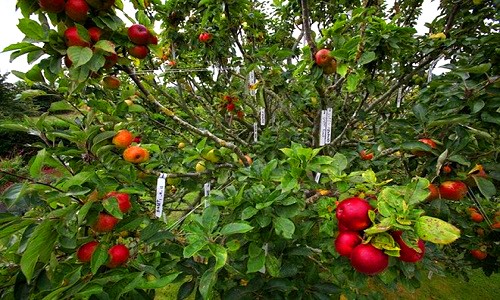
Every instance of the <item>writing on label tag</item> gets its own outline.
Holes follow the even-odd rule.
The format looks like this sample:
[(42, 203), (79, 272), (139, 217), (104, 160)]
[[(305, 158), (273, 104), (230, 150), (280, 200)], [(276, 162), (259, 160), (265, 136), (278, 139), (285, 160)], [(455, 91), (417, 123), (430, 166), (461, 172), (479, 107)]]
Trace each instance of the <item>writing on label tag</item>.
[(320, 133), (319, 146), (321, 146), (325, 145), (326, 133), (326, 110), (322, 110), (321, 112)]
[(265, 125), (266, 123), (266, 114), (265, 109), (264, 107), (260, 107), (260, 125)]
[(256, 96), (257, 89), (256, 88), (256, 84), (255, 73), (252, 69), (248, 75), (248, 88), (250, 95), (255, 96)]
[(321, 173), (317, 172), (319, 173), (316, 173), (315, 178), (315, 182), (318, 183), (319, 183), (321, 177)]
[(163, 173), (161, 173), (157, 180), (156, 199), (156, 204), (155, 215), (158, 219), (162, 216), (163, 210), (163, 205), (165, 193), (165, 179), (166, 175)]
[[(209, 196), (211, 188), (211, 186), (210, 182), (206, 182), (208, 183), (205, 183), (203, 187), (204, 189), (204, 196), (207, 197)], [(208, 201), (209, 200), (205, 199), (205, 207), (208, 207), (209, 205)]]
[(331, 138), (332, 120), (333, 110), (330, 106), (326, 111), (326, 119), (325, 140), (325, 144), (330, 144), (331, 142)]
[(254, 142), (257, 142), (258, 140), (258, 124), (256, 121), (253, 125), (254, 132), (253, 133), (254, 138)]

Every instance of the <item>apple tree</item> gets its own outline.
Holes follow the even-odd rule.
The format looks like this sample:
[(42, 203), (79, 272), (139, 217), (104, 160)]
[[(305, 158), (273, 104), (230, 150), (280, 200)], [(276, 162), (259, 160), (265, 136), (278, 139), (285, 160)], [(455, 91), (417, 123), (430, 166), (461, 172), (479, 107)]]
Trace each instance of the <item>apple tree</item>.
[[(1, 167), (0, 174), (17, 182), (4, 190), (0, 197), (7, 210), (0, 215), (1, 293), (5, 298), (153, 298), (160, 289), (174, 282), (178, 287), (177, 298), (266, 299), (329, 299), (335, 296), (374, 295), (367, 288), (368, 279), (392, 289), (400, 284), (409, 289), (417, 288), (421, 277), (430, 274), (465, 274), (472, 268), (482, 267), (487, 275), (498, 271), (498, 198), (495, 185), (500, 178), (498, 162), (499, 88), (498, 65), (498, 14), (496, 1), (441, 1), (439, 15), (428, 25), (429, 34), (416, 34), (416, 21), (422, 13), (422, 1), (325, 1), (97, 0), (19, 0), (16, 7), (23, 13), (18, 25), (25, 39), (6, 48), (13, 60), (24, 56), (33, 66), (28, 72), (12, 71), (32, 87), (31, 95), (56, 95), (58, 99), (43, 116), (2, 124), (2, 129), (29, 133), (39, 139), (31, 145), (39, 150), (22, 170)], [(447, 72), (438, 76), (432, 73), (437, 63), (446, 61)]]

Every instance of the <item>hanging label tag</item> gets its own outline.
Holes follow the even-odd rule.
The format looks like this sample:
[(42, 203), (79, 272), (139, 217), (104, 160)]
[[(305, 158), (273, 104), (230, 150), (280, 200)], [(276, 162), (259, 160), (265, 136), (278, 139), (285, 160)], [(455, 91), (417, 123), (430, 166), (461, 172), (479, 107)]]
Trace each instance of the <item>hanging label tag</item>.
[[(265, 256), (267, 257), (268, 255), (268, 246), (269, 246), (267, 242), (262, 248), (264, 251)], [(258, 271), (263, 274), (266, 272), (266, 268), (265, 265)]]
[(333, 110), (330, 106), (326, 111), (326, 129), (325, 140), (325, 144), (330, 144), (331, 142), (331, 136), (332, 122), (332, 118)]
[(256, 84), (255, 73), (252, 69), (248, 75), (248, 88), (250, 95), (255, 96), (256, 96)]
[(318, 183), (319, 183), (321, 177), (321, 173), (317, 172), (319, 173), (316, 173), (315, 178), (315, 182)]
[(166, 174), (162, 173), (161, 173), (157, 180), (156, 201), (155, 217), (160, 218), (162, 215), (163, 210), (163, 206), (165, 191), (165, 180)]
[(398, 90), (398, 95), (397, 100), (396, 107), (399, 108), (401, 107), (402, 93), (403, 88), (401, 86)]
[(265, 109), (264, 107), (260, 107), (260, 125), (262, 125), (262, 126), (266, 124), (266, 114)]
[(319, 146), (321, 146), (325, 145), (326, 129), (326, 110), (322, 110), (321, 113), (320, 132), (319, 131), (320, 135)]
[[(210, 182), (206, 182), (208, 183), (205, 183), (203, 187), (204, 189), (204, 196), (207, 197), (209, 196), (210, 192), (211, 186)], [(208, 201), (209, 200), (205, 199), (205, 207), (208, 207), (209, 205)]]
[(253, 126), (254, 132), (253, 131), (254, 138), (254, 142), (257, 142), (258, 140), (258, 124), (256, 121)]

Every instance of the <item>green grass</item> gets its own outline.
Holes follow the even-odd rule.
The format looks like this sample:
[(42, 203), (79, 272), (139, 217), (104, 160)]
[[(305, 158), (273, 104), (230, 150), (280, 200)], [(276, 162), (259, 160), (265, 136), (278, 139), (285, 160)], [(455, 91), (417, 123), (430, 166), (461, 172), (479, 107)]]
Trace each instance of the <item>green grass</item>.
[[(426, 278), (421, 282), (421, 288), (415, 291), (406, 291), (403, 287), (399, 287), (396, 291), (386, 291), (381, 287), (375, 288), (384, 294), (384, 298), (387, 300), (403, 299), (408, 300), (416, 299), (457, 300), (491, 300), (500, 299), (500, 274), (495, 274), (490, 277), (486, 277), (480, 270), (475, 270), (471, 272), (469, 282), (457, 278), (449, 277), (434, 276), (430, 279)], [(181, 283), (177, 284), (171, 284), (162, 289), (157, 290), (156, 300), (175, 300), (179, 288)], [(194, 299), (194, 292), (191, 298), (187, 298), (190, 300)]]

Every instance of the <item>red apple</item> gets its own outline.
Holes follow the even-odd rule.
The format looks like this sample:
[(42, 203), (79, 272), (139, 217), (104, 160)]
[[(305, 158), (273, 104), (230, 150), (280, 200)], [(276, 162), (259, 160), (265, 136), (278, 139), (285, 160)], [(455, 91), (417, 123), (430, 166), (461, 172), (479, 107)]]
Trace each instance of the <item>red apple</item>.
[(68, 27), (64, 33), (66, 44), (67, 47), (76, 46), (86, 47), (90, 47), (90, 43), (82, 39), (79, 35), (76, 27)]
[(86, 20), (89, 11), (89, 7), (86, 1), (84, 0), (69, 0), (66, 2), (65, 11), (67, 16), (72, 20), (76, 22), (82, 22)]
[(441, 198), (445, 199), (458, 201), (459, 200), (466, 196), (468, 189), (466, 184), (461, 181), (444, 181), (439, 187), (439, 192), (441, 196)]
[(110, 268), (114, 268), (126, 263), (129, 258), (130, 254), (128, 248), (125, 246), (121, 244), (117, 244), (108, 250), (109, 258), (107, 265)]
[(98, 217), (96, 221), (93, 225), (92, 227), (94, 231), (99, 232), (108, 232), (112, 231), (115, 226), (118, 222), (119, 220), (113, 216), (106, 213), (99, 213)]
[(362, 242), (362, 240), (358, 232), (354, 231), (340, 231), (335, 241), (335, 250), (342, 256), (348, 257), (349, 258), (353, 249)]
[(118, 55), (115, 53), (111, 53), (113, 54), (107, 55), (105, 57), (105, 61), (104, 68), (108, 69), (114, 66), (118, 61)]
[(65, 0), (38, 0), (39, 6), (40, 6), (42, 10), (49, 12), (56, 13), (62, 12), (64, 10), (65, 6)]
[(92, 241), (85, 244), (84, 244), (78, 249), (77, 253), (77, 257), (79, 261), (84, 262), (90, 262), (91, 259), (94, 252), (96, 248), (99, 244), (97, 241)]
[(128, 28), (128, 36), (131, 42), (137, 45), (147, 45), (150, 38), (150, 34), (148, 30), (144, 25), (140, 24), (134, 24)]
[(400, 247), (400, 256), (399, 258), (401, 261), (414, 263), (420, 261), (424, 257), (425, 251), (425, 244), (423, 240), (419, 239), (418, 238), (417, 245), (420, 250), (419, 252), (413, 248), (409, 247), (406, 243), (402, 238), (402, 231), (395, 231), (391, 233), (391, 234), (395, 241)]
[[(427, 138), (422, 138), (424, 139), (419, 139), (419, 142), (426, 144), (429, 146), (433, 149), (435, 149), (437, 146), (435, 142), (431, 139)], [(427, 151), (413, 150), (412, 149), (412, 154), (416, 156), (421, 157), (427, 155), (428, 153)]]
[(351, 253), (351, 264), (355, 270), (361, 273), (369, 275), (374, 275), (378, 274), (382, 272), (388, 267), (389, 259), (388, 255), (381, 250), (376, 248), (370, 244), (360, 244), (353, 249)]
[(353, 197), (344, 200), (339, 203), (337, 207), (336, 214), (338, 221), (344, 225), (348, 229), (352, 231), (359, 231), (368, 228), (371, 224), (368, 213), (372, 208), (369, 203), (365, 200), (357, 197)]
[(148, 56), (149, 50), (147, 47), (148, 46), (140, 45), (136, 45), (136, 46), (129, 48), (129, 50), (128, 51), (131, 56), (139, 59), (143, 59)]
[(121, 83), (121, 81), (115, 76), (107, 76), (103, 78), (102, 83), (104, 88), (115, 90), (119, 88)]
[(487, 256), (487, 252), (483, 251), (480, 249), (472, 249), (474, 250), (470, 250), (471, 255), (475, 258), (479, 260), (484, 260)]
[(91, 27), (87, 29), (90, 36), (91, 41), (95, 43), (99, 41), (101, 37), (102, 33), (102, 31), (100, 28), (96, 27)]
[(105, 199), (111, 198), (112, 197), (116, 198), (119, 206), (119, 208), (122, 213), (126, 213), (130, 210), (132, 206), (131, 204), (129, 195), (125, 193), (121, 193), (116, 191), (112, 191), (106, 195)]
[(333, 58), (330, 55), (330, 50), (326, 49), (321, 49), (315, 53), (315, 61), (318, 66), (325, 67), (332, 63)]
[(157, 45), (158, 43), (158, 37), (155, 35), (151, 33), (149, 33), (148, 44)]
[(205, 32), (204, 32), (199, 35), (199, 38), (198, 38), (201, 43), (207, 43), (211, 41), (213, 37), (211, 33)]
[(431, 201), (440, 198), (439, 192), (439, 188), (435, 185), (431, 183), (430, 183), (428, 187), (428, 188), (430, 192), (429, 196), (425, 199), (428, 201)]
[(226, 106), (227, 111), (231, 111), (230, 112), (234, 110), (235, 109), (235, 105), (234, 103), (230, 103), (226, 105)]
[(372, 153), (368, 153), (364, 150), (361, 150), (359, 154), (361, 159), (364, 160), (372, 160), (374, 156), (374, 154)]

